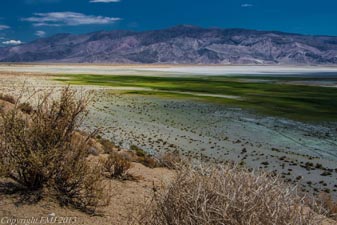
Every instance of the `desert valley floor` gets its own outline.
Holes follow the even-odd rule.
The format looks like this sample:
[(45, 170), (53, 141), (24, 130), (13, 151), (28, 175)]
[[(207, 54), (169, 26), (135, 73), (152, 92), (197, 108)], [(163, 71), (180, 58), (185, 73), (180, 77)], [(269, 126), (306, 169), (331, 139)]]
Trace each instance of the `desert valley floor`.
[(177, 151), (186, 156), (204, 160), (222, 162), (233, 161), (253, 169), (264, 169), (278, 174), (287, 181), (300, 184), (302, 190), (311, 193), (328, 192), (337, 198), (337, 68), (333, 67), (236, 66), (135, 66), (81, 65), (4, 65), (0, 66), (0, 92), (19, 94), (23, 92), (23, 99), (40, 90), (57, 89), (69, 84), (74, 88), (85, 91), (93, 91), (94, 100), (88, 118), (85, 122), (84, 128), (88, 130), (98, 127), (103, 129), (104, 136), (123, 148), (135, 145), (153, 154), (157, 154), (162, 151)]

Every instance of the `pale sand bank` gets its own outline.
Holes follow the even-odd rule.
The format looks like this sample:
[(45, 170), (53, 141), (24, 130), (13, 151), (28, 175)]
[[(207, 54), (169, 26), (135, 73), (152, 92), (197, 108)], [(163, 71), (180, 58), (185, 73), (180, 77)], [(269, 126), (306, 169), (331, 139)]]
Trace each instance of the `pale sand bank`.
[(170, 75), (248, 75), (260, 75), (258, 74), (278, 75), (314, 73), (337, 73), (337, 67), (311, 66), (257, 66), (237, 65), (233, 66), (229, 65), (225, 66), (216, 65), (218, 66), (184, 65), (101, 65), (75, 64), (71, 65), (67, 64), (34, 64), (30, 65), (26, 64), (0, 64), (0, 71), (13, 72), (47, 73), (48, 74), (90, 74), (113, 75)]

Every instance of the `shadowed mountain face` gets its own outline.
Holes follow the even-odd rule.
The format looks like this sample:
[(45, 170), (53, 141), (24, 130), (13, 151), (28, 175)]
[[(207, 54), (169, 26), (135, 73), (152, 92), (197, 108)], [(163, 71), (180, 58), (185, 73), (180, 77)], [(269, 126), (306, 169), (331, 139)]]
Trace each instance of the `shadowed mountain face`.
[(182, 64), (337, 64), (337, 37), (323, 36), (309, 36), (277, 32), (259, 31), (239, 29), (207, 29), (184, 25), (162, 30), (141, 32), (123, 31), (104, 31), (80, 35), (60, 34), (47, 38), (39, 39), (30, 43), (12, 47), (0, 48), (0, 61), (5, 62), (49, 62), (82, 63), (159, 63)]

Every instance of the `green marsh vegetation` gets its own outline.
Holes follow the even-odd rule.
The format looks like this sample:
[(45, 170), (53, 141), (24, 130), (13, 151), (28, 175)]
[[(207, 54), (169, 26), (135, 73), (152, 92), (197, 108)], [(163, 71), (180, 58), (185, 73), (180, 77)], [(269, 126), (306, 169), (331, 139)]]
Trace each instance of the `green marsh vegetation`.
[[(54, 79), (76, 85), (94, 85), (114, 87), (125, 87), (148, 88), (150, 90), (124, 91), (128, 94), (147, 95), (158, 97), (181, 98), (187, 98), (232, 106), (252, 110), (265, 115), (279, 116), (302, 121), (311, 121), (315, 122), (326, 121), (337, 121), (337, 88), (327, 87), (296, 85), (284, 83), (284, 81), (305, 81), (318, 80), (319, 78), (292, 77), (244, 76), (237, 77), (219, 76), (167, 77), (160, 76), (156, 77), (150, 76), (86, 75), (62, 75)], [(227, 98), (211, 96), (197, 96), (192, 93), (201, 94), (238, 96), (238, 99)], [(330, 81), (336, 78), (323, 78), (321, 79)]]

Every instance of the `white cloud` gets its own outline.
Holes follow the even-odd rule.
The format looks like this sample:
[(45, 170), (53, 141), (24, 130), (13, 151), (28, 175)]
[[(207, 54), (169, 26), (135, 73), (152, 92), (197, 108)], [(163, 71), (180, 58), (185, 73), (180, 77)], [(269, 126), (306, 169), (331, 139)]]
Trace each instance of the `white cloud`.
[(11, 28), (10, 27), (6, 25), (0, 25), (0, 30), (3, 30)]
[(36, 31), (35, 34), (35, 35), (39, 37), (43, 37), (47, 34), (46, 33), (45, 31), (38, 30), (40, 31)]
[(107, 24), (111, 24), (121, 20), (121, 18), (107, 17), (102, 16), (86, 15), (81, 13), (71, 12), (51, 12), (49, 13), (35, 13), (33, 17), (25, 18), (21, 19), (24, 21), (32, 22), (34, 26), (38, 27), (43, 26), (75, 26), (80, 25)]
[(113, 3), (120, 2), (120, 0), (90, 0), (91, 3)]
[(2, 42), (3, 44), (8, 45), (16, 45), (23, 44), (23, 42), (19, 40), (8, 40), (10, 41), (6, 41)]
[(245, 8), (249, 7), (253, 7), (254, 5), (253, 4), (245, 3), (246, 4), (241, 4), (241, 7)]

